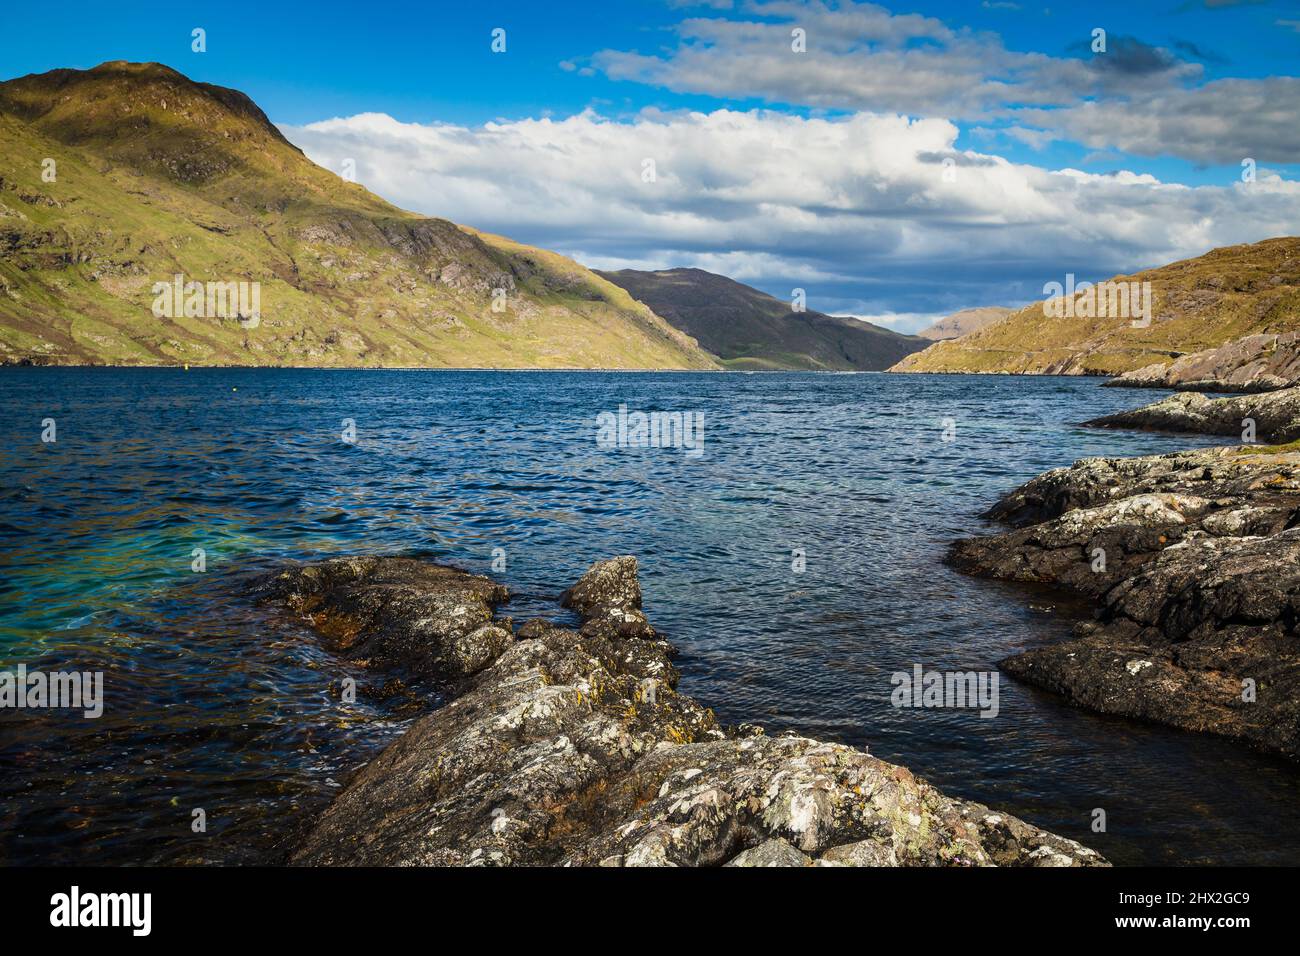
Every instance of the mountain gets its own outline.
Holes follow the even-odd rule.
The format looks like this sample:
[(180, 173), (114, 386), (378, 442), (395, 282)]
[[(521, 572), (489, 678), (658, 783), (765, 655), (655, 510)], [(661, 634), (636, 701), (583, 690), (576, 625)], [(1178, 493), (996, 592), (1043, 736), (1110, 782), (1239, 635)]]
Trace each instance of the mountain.
[(957, 338), (992, 324), (1016, 311), (1007, 307), (990, 306), (964, 309), (954, 313), (936, 322), (916, 334), (921, 338), (937, 341)]
[[(190, 80), (163, 65), (109, 62), (87, 71), (59, 70), (0, 83), (0, 361), (33, 363), (498, 367), (716, 368), (716, 363), (692, 341), (614, 285), (563, 256), (400, 209), (305, 158), (244, 93)], [(237, 292), (248, 292), (239, 309), (225, 305)]]
[(1251, 244), (1215, 249), (1206, 255), (1107, 281), (1140, 283), (1134, 289), (1141, 293), (1141, 283), (1150, 282), (1151, 322), (1145, 327), (1135, 327), (1132, 320), (1106, 308), (1107, 318), (1081, 317), (1079, 308), (1054, 309), (1071, 317), (1049, 317), (1042, 302), (1035, 303), (992, 325), (955, 340), (940, 342), (896, 364), (892, 372), (991, 372), (1113, 375), (1156, 364), (1167, 365), (1184, 354), (1212, 349), (1248, 335), (1284, 333), (1300, 328), (1300, 237), (1282, 237)]
[(729, 369), (755, 369), (882, 370), (926, 345), (925, 341), (913, 336), (907, 336), (855, 319), (808, 311), (795, 313), (787, 303), (729, 278), (697, 269), (681, 268), (654, 272), (627, 270), (598, 273), (621, 287), (681, 331), (693, 337)]

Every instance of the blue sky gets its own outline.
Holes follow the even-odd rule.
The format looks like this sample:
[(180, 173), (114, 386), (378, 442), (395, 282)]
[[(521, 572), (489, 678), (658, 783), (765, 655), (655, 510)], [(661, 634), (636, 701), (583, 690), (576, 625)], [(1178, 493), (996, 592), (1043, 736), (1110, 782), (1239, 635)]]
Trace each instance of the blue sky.
[[(558, 249), (597, 266), (711, 266), (784, 297), (795, 284), (820, 292), (813, 307), (870, 316), (904, 329), (957, 306), (1033, 299), (1042, 283), (1068, 269), (1091, 279), (1204, 251), (1210, 245), (1300, 231), (1293, 182), (1300, 178), (1300, 0), (1160, 0), (1122, 3), (920, 2), (881, 5), (786, 0), (484, 3), (133, 4), (129, 10), (89, 3), (42, 4), (9, 4), (0, 41), (0, 73), (6, 77), (115, 59), (162, 61), (197, 79), (244, 90), (322, 166), (355, 159), (361, 181), (399, 204)], [(936, 186), (923, 177), (947, 157), (958, 166), (959, 181)], [(653, 147), (663, 173), (649, 191), (635, 174)], [(1254, 193), (1240, 188), (1241, 162), (1250, 157), (1260, 170)], [(789, 39), (795, 27), (806, 30), (806, 52), (795, 56)], [(207, 52), (190, 51), (192, 28), (207, 30)], [(506, 53), (491, 52), (491, 30), (506, 29)], [(1106, 51), (1091, 50), (1096, 28), (1106, 30)]]

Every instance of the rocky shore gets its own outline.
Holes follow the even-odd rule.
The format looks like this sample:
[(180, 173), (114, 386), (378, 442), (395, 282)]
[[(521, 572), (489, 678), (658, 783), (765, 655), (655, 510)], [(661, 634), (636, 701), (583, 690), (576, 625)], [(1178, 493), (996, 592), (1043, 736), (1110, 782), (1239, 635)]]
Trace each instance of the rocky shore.
[(1258, 334), (1246, 336), (1217, 347), (1180, 356), (1171, 363), (1157, 363), (1118, 375), (1104, 384), (1109, 387), (1146, 387), (1196, 391), (1249, 392), (1268, 391), (1300, 384), (1300, 330), (1279, 334)]
[(1300, 757), (1300, 633), (1300, 452), (1243, 446), (1134, 458), (1090, 458), (1039, 476), (1000, 500), (985, 516), (1012, 526), (1004, 533), (955, 542), (948, 561), (966, 572), (1003, 579), (1061, 585), (1097, 599), (1096, 620), (1078, 625), (1073, 640), (1019, 654), (1000, 663), (1007, 673), (1060, 694), (1079, 707), (1225, 736), (1292, 759)]
[(1085, 422), (1086, 427), (1129, 428), (1229, 436), (1249, 441), (1248, 426), (1253, 421), (1254, 439), (1287, 444), (1300, 438), (1300, 388), (1287, 388), (1277, 391), (1213, 399), (1193, 392), (1175, 394), (1138, 409), (1107, 416)]
[(437, 681), (449, 702), (416, 722), (354, 777), (291, 854), (297, 865), (670, 865), (789, 866), (966, 865), (1105, 866), (1097, 852), (982, 805), (946, 796), (908, 771), (850, 747), (791, 735), (767, 736), (758, 727), (723, 728), (708, 709), (678, 691), (672, 648), (645, 618), (634, 557), (596, 563), (561, 599), (581, 622), (571, 627), (536, 618), (517, 626), (495, 610), (509, 598), (504, 588), (486, 578), (408, 558), (339, 558), (285, 571), (259, 586), (263, 596), (306, 620), (328, 648), (370, 668)]

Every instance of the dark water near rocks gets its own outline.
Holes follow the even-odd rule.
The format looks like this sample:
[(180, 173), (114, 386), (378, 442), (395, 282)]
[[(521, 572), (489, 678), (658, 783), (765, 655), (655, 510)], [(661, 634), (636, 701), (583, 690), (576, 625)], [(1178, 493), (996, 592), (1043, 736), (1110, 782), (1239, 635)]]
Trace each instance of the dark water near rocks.
[[(94, 721), (55, 711), (0, 712), (0, 862), (253, 861), (267, 859), (331, 797), (348, 773), (401, 732), (411, 713), (390, 701), (342, 706), (329, 689), (346, 675), (370, 681), (319, 649), (309, 633), (246, 598), (248, 577), (284, 561), (345, 553), (417, 553), (489, 573), (495, 547), (505, 549), (512, 616), (555, 615), (554, 599), (593, 559), (628, 552), (641, 558), (648, 616), (682, 648), (683, 686), (730, 722), (752, 721), (852, 743), (911, 768), (954, 794), (977, 799), (1091, 844), (1118, 862), (1294, 863), (1300, 860), (1300, 771), (1216, 740), (1066, 709), (1048, 695), (1002, 679), (998, 717), (982, 720), (975, 711), (893, 709), (890, 673), (924, 667), (984, 671), (1015, 650), (1064, 637), (1076, 608), (1060, 596), (962, 577), (939, 563), (950, 539), (983, 529), (975, 515), (1020, 481), (1085, 455), (1154, 453), (1208, 443), (1194, 438), (1082, 430), (1071, 423), (1154, 399), (1155, 394), (1100, 388), (1096, 380), (954, 376), (0, 369), (0, 668), (105, 670), (106, 712)], [(675, 449), (601, 450), (594, 441), (594, 417), (625, 402), (631, 410), (703, 411), (705, 455), (694, 459)], [(1091, 833), (1092, 808), (1106, 809), (1108, 833)], [(43, 418), (56, 419), (57, 443), (40, 443)], [(356, 445), (339, 440), (343, 418), (356, 420)], [(191, 571), (191, 549), (206, 549), (207, 572)], [(191, 832), (193, 809), (206, 811), (207, 834)], [(941, 442), (942, 418), (956, 419), (956, 441)], [(805, 573), (792, 573), (792, 550), (806, 550)]]

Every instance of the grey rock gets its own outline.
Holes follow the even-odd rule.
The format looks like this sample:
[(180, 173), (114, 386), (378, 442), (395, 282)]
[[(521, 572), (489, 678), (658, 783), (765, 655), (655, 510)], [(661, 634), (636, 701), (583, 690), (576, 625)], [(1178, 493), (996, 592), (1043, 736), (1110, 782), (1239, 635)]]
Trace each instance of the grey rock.
[(767, 840), (736, 855), (724, 865), (728, 867), (800, 867), (813, 865), (812, 859), (783, 840), (777, 838)]
[(1005, 534), (957, 541), (949, 551), (949, 562), (959, 568), (1008, 580), (1066, 585), (1089, 595), (1102, 593), (1162, 549), (1190, 534), (1203, 524), (1197, 520), (1215, 505), (1206, 499), (1191, 495), (1147, 493), (1116, 499), (1088, 508), (1077, 508), (1049, 521)]
[(1050, 470), (1014, 490), (984, 513), (983, 517), (1019, 527), (1051, 520), (1075, 509), (1094, 507), (1142, 494), (1169, 494), (1198, 497), (1235, 508), (1248, 500), (1257, 505), (1270, 504), (1293, 508), (1300, 488), (1300, 458), (1293, 454), (1274, 454), (1248, 446), (1240, 448), (1216, 448), (1132, 458), (1087, 458), (1076, 461), (1072, 466)]
[(1254, 334), (1228, 342), (1218, 347), (1180, 356), (1169, 364), (1158, 363), (1119, 375), (1104, 384), (1113, 387), (1151, 387), (1201, 391), (1251, 392), (1268, 391), (1300, 384), (1300, 330), (1278, 334)]
[[(1065, 586), (1098, 599), (1097, 620), (1077, 626), (1074, 640), (1029, 651), (1000, 662), (1007, 673), (1058, 693), (1081, 707), (1229, 737), (1296, 760), (1300, 750), (1300, 527), (1300, 454), (1241, 449), (1217, 449), (1131, 459), (1087, 459), (1038, 477), (1005, 497), (990, 514), (1023, 525), (1013, 531), (954, 543), (951, 563), (972, 574)], [(1093, 559), (1098, 547), (1105, 551), (1105, 570), (1098, 571)]]
[[(639, 610), (640, 590), (631, 558), (595, 564), (566, 599), (588, 619), (579, 632), (531, 620), (488, 666), (458, 684), (449, 704), (420, 719), (354, 777), (312, 828), (291, 858), (294, 864), (684, 866), (823, 858), (826, 864), (975, 865), (1041, 865), (1044, 860), (1080, 865), (1106, 865), (1097, 852), (971, 802), (949, 798), (906, 770), (853, 748), (792, 735), (769, 737), (750, 725), (743, 734), (727, 732), (701, 704), (678, 692), (671, 645), (638, 629), (633, 636), (607, 622), (608, 609)], [(464, 575), (460, 583), (474, 592), (481, 586)], [(385, 580), (382, 558), (372, 569)], [(422, 614), (419, 601), (401, 605)]]
[(578, 612), (587, 630), (597, 629), (620, 637), (653, 639), (657, 636), (642, 610), (642, 601), (636, 558), (631, 556), (620, 556), (592, 566), (575, 585), (561, 595), (561, 604)]
[(818, 865), (829, 866), (877, 867), (898, 866), (898, 860), (892, 846), (871, 840), (865, 840), (828, 849), (817, 861)]
[(1300, 437), (1300, 388), (1286, 388), (1281, 390), (1257, 394), (1212, 399), (1195, 392), (1178, 393), (1141, 408), (1095, 419), (1083, 424), (1094, 427), (1125, 428), (1231, 436), (1242, 441), (1246, 419), (1254, 420), (1256, 439), (1286, 444)]

